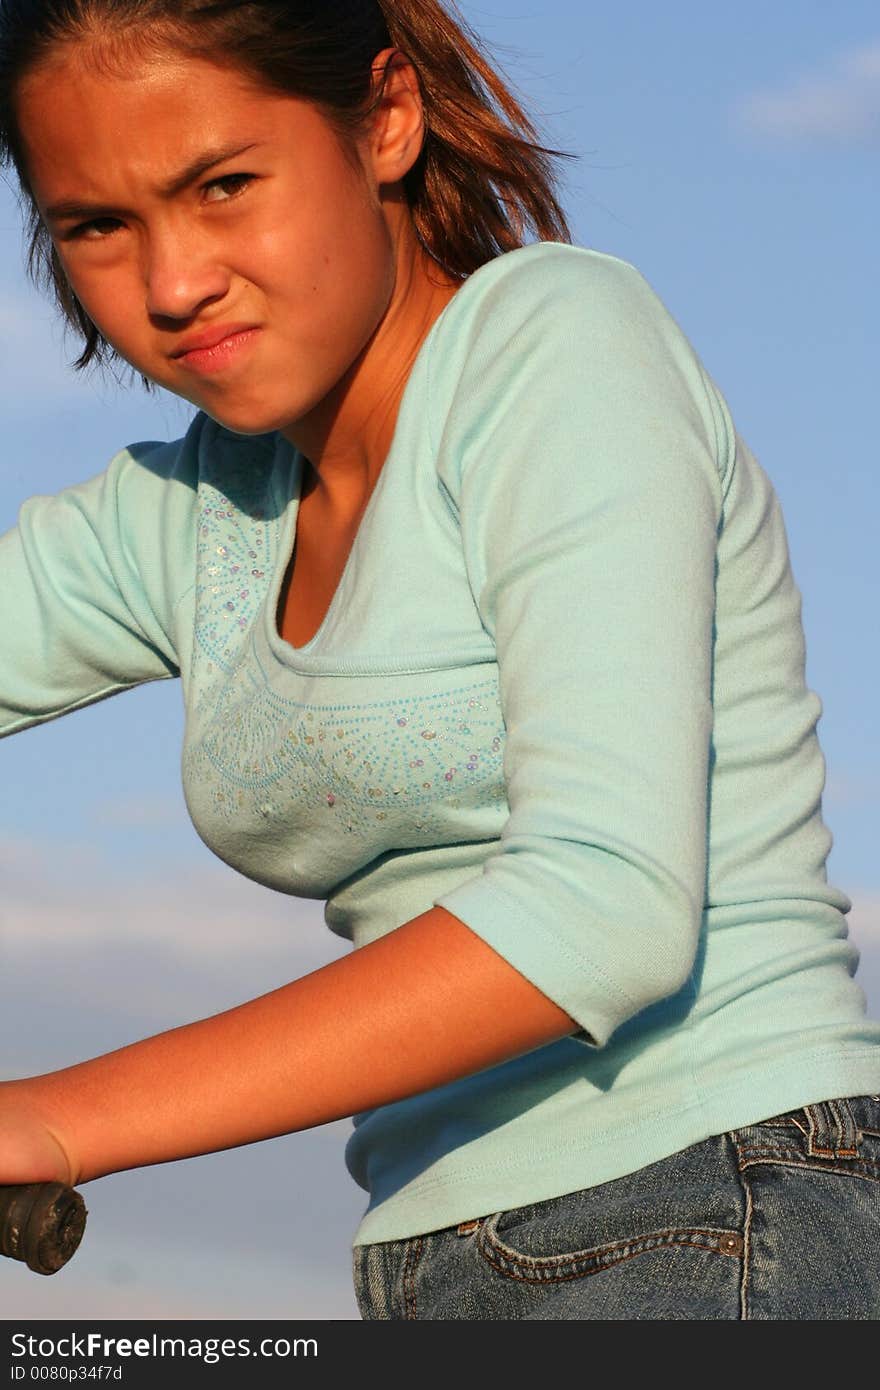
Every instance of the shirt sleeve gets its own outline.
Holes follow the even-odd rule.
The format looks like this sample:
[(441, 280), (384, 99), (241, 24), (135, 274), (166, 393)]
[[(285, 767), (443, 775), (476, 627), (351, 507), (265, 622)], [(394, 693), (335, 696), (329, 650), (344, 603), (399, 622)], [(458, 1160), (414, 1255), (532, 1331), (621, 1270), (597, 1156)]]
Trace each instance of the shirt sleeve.
[(496, 281), (470, 322), (456, 365), (435, 372), (445, 410), (435, 425), (440, 475), (458, 513), (466, 569), (483, 625), (495, 644), (506, 737), (503, 762), (509, 813), (497, 846), (476, 875), (434, 901), (466, 924), (580, 1025), (577, 1040), (601, 1048), (624, 1021), (685, 986), (693, 967), (705, 902), (716, 542), (730, 447), (724, 438), (726, 409), (683, 334), (641, 274), (624, 261), (560, 244)]
[(195, 579), (195, 519), (191, 527), (192, 564), (181, 567), (175, 545), (183, 517), (195, 510), (194, 472), (200, 421), (196, 421), (183, 441), (131, 445), (117, 454), (102, 474), (50, 496), (35, 496), (22, 503), (17, 525), (0, 538), (0, 618), (2, 622), (2, 663), (0, 667), (0, 738), (148, 681), (180, 675), (172, 623), (176, 600)]

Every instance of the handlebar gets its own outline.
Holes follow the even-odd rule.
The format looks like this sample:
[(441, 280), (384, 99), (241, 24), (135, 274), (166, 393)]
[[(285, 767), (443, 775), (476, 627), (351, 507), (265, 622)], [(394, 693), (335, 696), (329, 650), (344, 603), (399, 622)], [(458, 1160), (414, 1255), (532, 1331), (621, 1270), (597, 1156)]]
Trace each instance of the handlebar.
[(44, 1275), (54, 1274), (70, 1259), (79, 1246), (85, 1227), (87, 1209), (80, 1193), (60, 1182), (49, 1182), (20, 1185), (0, 1185), (0, 1255), (25, 1262), (32, 1271)]

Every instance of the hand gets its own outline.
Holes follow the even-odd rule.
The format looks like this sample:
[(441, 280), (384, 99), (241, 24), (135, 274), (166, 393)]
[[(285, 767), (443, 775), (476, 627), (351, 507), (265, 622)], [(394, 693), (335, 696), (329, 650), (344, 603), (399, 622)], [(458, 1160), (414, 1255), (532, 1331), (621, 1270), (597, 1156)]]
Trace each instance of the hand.
[(61, 1134), (57, 1133), (33, 1096), (28, 1094), (28, 1081), (0, 1081), (0, 1185), (25, 1184), (39, 1182), (59, 1181), (73, 1187), (78, 1180), (75, 1162)]

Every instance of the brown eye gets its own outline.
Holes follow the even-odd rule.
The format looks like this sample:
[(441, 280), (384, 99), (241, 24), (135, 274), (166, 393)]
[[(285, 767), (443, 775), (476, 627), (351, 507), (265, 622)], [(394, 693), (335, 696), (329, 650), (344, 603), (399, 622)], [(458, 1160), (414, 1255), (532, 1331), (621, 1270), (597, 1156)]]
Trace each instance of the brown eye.
[(254, 176), (244, 173), (238, 173), (229, 175), (213, 180), (205, 186), (204, 192), (207, 202), (219, 202), (228, 201), (244, 192), (247, 187), (253, 180)]
[(121, 225), (120, 221), (109, 218), (99, 218), (79, 224), (70, 229), (64, 236), (63, 240), (79, 240), (86, 239), (91, 240), (104, 239), (118, 229)]

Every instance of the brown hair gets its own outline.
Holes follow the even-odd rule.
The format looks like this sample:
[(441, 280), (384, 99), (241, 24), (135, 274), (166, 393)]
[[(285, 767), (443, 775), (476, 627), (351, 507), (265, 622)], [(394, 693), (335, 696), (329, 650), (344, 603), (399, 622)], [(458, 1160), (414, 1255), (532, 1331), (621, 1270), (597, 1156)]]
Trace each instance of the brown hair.
[(402, 181), (418, 238), (429, 255), (453, 278), (463, 278), (494, 257), (523, 245), (530, 227), (540, 239), (571, 242), (571, 234), (555, 191), (551, 159), (576, 157), (539, 145), (534, 125), (491, 64), (480, 41), (451, 0), (235, 0), (0, 0), (0, 162), (15, 167), (28, 220), (28, 271), (36, 283), (49, 290), (68, 322), (86, 343), (75, 367), (104, 362), (116, 356), (74, 296), (30, 191), (15, 114), (15, 94), (19, 80), (64, 43), (92, 42), (101, 60), (129, 54), (133, 45), (150, 52), (173, 43), (176, 51), (237, 67), (270, 87), (315, 103), (344, 142), (364, 127), (383, 92), (373, 98), (372, 64), (378, 52), (392, 46), (410, 60), (418, 76), (426, 131), (420, 158)]

